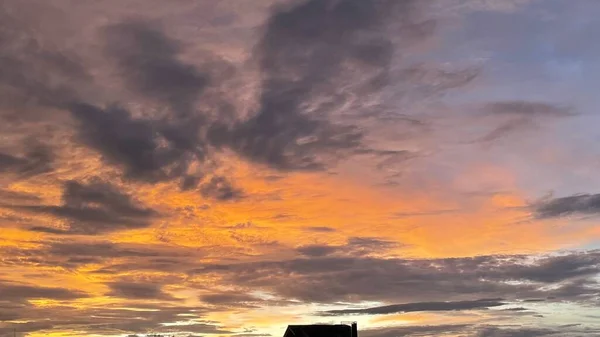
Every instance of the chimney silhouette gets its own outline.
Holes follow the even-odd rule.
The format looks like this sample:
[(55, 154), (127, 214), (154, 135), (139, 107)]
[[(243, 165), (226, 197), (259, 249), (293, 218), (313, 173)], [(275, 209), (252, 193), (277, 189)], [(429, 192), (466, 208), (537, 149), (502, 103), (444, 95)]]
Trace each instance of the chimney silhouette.
[(352, 330), (351, 335), (353, 337), (358, 337), (357, 322), (352, 322), (351, 327)]

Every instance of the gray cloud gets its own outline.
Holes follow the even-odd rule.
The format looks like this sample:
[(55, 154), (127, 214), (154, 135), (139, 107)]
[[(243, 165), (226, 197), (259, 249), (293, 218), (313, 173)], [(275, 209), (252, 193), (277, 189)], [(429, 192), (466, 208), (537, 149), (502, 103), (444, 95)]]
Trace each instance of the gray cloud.
[[(102, 306), (92, 306), (84, 308), (65, 305), (52, 307), (38, 307), (28, 306), (20, 308), (21, 317), (25, 317), (29, 322), (23, 325), (19, 323), (4, 323), (0, 328), (9, 329), (12, 336), (12, 329), (16, 328), (18, 332), (52, 330), (78, 330), (85, 329), (86, 333), (92, 334), (109, 335), (116, 331), (128, 333), (137, 333), (150, 330), (170, 332), (192, 332), (203, 327), (206, 331), (211, 330), (212, 323), (201, 321), (200, 326), (190, 326), (188, 330), (183, 326), (165, 327), (162, 323), (174, 323), (181, 320), (181, 314), (198, 321), (205, 312), (204, 308), (198, 307), (173, 306), (166, 302), (160, 303), (142, 304), (128, 300), (126, 309), (116, 305), (107, 304)], [(220, 330), (220, 327), (215, 325), (212, 331)], [(49, 323), (48, 317), (53, 318)]]
[(533, 206), (534, 215), (539, 218), (554, 218), (571, 215), (592, 215), (600, 213), (600, 194), (580, 194), (565, 197), (555, 198), (550, 198), (542, 200), (535, 204)]
[(546, 283), (558, 282), (575, 278), (589, 276), (598, 272), (600, 265), (597, 260), (598, 251), (590, 254), (584, 253), (574, 253), (567, 255), (550, 257), (542, 260), (533, 266), (523, 266), (516, 268), (509, 272), (508, 276)]
[(307, 246), (302, 246), (297, 248), (296, 250), (303, 255), (308, 256), (317, 257), (329, 255), (333, 253), (337, 250), (338, 250), (338, 247), (334, 246), (320, 245), (305, 245)]
[(528, 117), (563, 117), (572, 116), (573, 114), (569, 108), (549, 104), (541, 102), (517, 101), (506, 101), (504, 102), (494, 102), (485, 104), (482, 109), (485, 113), (498, 115), (503, 114)]
[(504, 309), (502, 310), (509, 311), (513, 311), (511, 312), (520, 311), (528, 311), (529, 309), (522, 307), (515, 307), (511, 308)]
[[(122, 271), (126, 272), (134, 269), (141, 270), (153, 270), (181, 272), (193, 264), (190, 260), (196, 260), (200, 254), (193, 250), (187, 250), (164, 245), (117, 244), (106, 241), (71, 240), (67, 241), (46, 241), (41, 247), (34, 249), (20, 249), (7, 247), (0, 249), (0, 251), (4, 257), (1, 261), (2, 265), (9, 267), (17, 265), (26, 265), (60, 267), (68, 269), (74, 269), (89, 264), (100, 264), (112, 261), (119, 261)], [(119, 270), (119, 265), (112, 264), (107, 270)], [(60, 235), (67, 231), (58, 231)]]
[(348, 247), (352, 250), (354, 254), (360, 253), (364, 253), (366, 254), (379, 251), (379, 252), (387, 250), (391, 248), (399, 246), (399, 244), (395, 242), (387, 240), (371, 237), (352, 237), (348, 239), (347, 247)]
[(200, 131), (205, 122), (204, 114), (194, 111), (194, 103), (209, 83), (208, 75), (202, 73), (193, 66), (183, 63), (178, 59), (181, 48), (179, 41), (169, 37), (157, 26), (145, 21), (137, 20), (129, 20), (103, 28), (107, 54), (115, 61), (126, 83), (144, 98), (168, 105), (173, 114), (162, 118), (134, 118), (129, 111), (115, 105), (103, 107), (74, 100), (69, 109), (74, 117), (80, 124), (80, 139), (89, 146), (99, 152), (107, 162), (122, 167), (126, 176), (130, 179), (151, 182), (180, 179), (182, 189), (193, 188), (200, 181), (199, 172), (190, 172), (190, 163), (194, 161), (202, 163), (205, 159), (206, 145), (201, 139)]
[(459, 336), (482, 337), (518, 337), (549, 336), (572, 337), (586, 335), (597, 332), (593, 329), (577, 328), (577, 325), (542, 327), (521, 326), (517, 325), (501, 326), (470, 324), (465, 324), (420, 326), (395, 327), (376, 329), (362, 330), (361, 335), (367, 337), (391, 337), (406, 336), (415, 337), (438, 336)]
[(554, 120), (559, 118), (572, 117), (576, 115), (571, 108), (550, 103), (530, 101), (498, 101), (496, 102), (489, 102), (479, 106), (477, 110), (485, 116), (496, 120), (500, 119), (500, 123), (484, 135), (478, 138), (475, 142), (490, 143), (517, 133), (533, 129), (539, 126), (542, 122)]
[[(401, 81), (419, 90), (418, 95), (423, 98), (432, 96), (448, 90), (463, 87), (476, 79), (480, 72), (480, 69), (475, 67), (469, 67), (462, 69), (444, 69), (438, 65), (426, 63), (418, 63), (401, 70), (398, 76)], [(404, 116), (402, 120), (410, 125), (414, 126), (423, 127), (424, 125), (422, 121)], [(408, 93), (415, 93), (413, 90)]]
[(163, 31), (145, 21), (126, 21), (106, 28), (105, 33), (108, 53), (116, 59), (123, 76), (131, 86), (146, 96), (168, 103), (175, 113), (181, 116), (189, 116), (193, 111), (194, 102), (209, 82), (207, 74), (201, 73), (195, 68), (178, 60), (178, 55), (181, 51), (181, 46), (177, 41), (166, 36)]
[(120, 281), (118, 282), (112, 282), (107, 284), (111, 290), (107, 295), (121, 298), (142, 300), (146, 299), (163, 300), (175, 300), (175, 298), (164, 292), (159, 284), (135, 282)]
[[(231, 122), (226, 119), (235, 114), (225, 96), (205, 104), (215, 111), (196, 111), (195, 104), (209, 88), (220, 86), (221, 77), (226, 77), (231, 66), (219, 60), (219, 67), (213, 67), (214, 59), (206, 53), (199, 56), (207, 67), (198, 67), (181, 61), (183, 43), (165, 33), (158, 25), (142, 20), (129, 20), (107, 26), (102, 30), (107, 56), (113, 60), (128, 86), (144, 98), (169, 106), (174, 114), (158, 119), (133, 117), (126, 109), (113, 105), (90, 103), (75, 94), (78, 89), (63, 85), (68, 93), (47, 95), (62, 98), (51, 106), (66, 108), (79, 123), (79, 139), (100, 153), (107, 163), (121, 167), (127, 178), (151, 182), (179, 179), (181, 189), (192, 189), (201, 183), (203, 164), (209, 160), (211, 148), (231, 148), (247, 159), (284, 170), (325, 168), (326, 164), (351, 153), (380, 153), (364, 145), (362, 127), (332, 122), (328, 117), (358, 94), (378, 92), (388, 76), (396, 43), (406, 46), (431, 36), (436, 23), (414, 16), (421, 2), (411, 0), (402, 2), (384, 0), (366, 3), (354, 0), (334, 1), (319, 1), (311, 0), (291, 6), (284, 6), (273, 13), (255, 50), (262, 81), (256, 114), (248, 119)], [(404, 81), (437, 77), (446, 79), (446, 85), (435, 90), (442, 90), (465, 83), (465, 74), (439, 71), (426, 67), (412, 67)], [(66, 57), (58, 63), (68, 75), (84, 81), (93, 82), (82, 66)], [(353, 93), (339, 93), (348, 83), (361, 83)], [(231, 199), (233, 189), (217, 193), (216, 199)], [(310, 27), (302, 19), (308, 14), (314, 19)], [(349, 74), (357, 74), (357, 69), (362, 75), (347, 79)], [(218, 121), (209, 120), (208, 115), (217, 117)], [(402, 36), (402, 42), (391, 40)], [(397, 31), (390, 31), (390, 22)], [(212, 182), (208, 180), (203, 185), (210, 186)], [(203, 68), (216, 68), (212, 72)], [(387, 158), (391, 151), (384, 151)]]
[[(0, 9), (0, 40), (2, 44), (0, 48), (0, 95), (2, 99), (0, 104), (12, 107), (18, 106), (37, 105), (53, 107), (62, 107), (76, 96), (75, 92), (72, 88), (73, 84), (90, 80), (90, 76), (74, 57), (49, 48), (49, 44), (44, 43), (41, 33), (18, 17), (11, 15), (10, 6), (4, 4)], [(3, 117), (9, 122), (23, 117), (16, 113), (11, 114), (3, 111)]]
[[(371, 85), (384, 78), (391, 59), (393, 45), (384, 28), (393, 8), (402, 7), (405, 2), (389, 1), (320, 1), (310, 0), (290, 8), (278, 10), (270, 18), (258, 47), (258, 57), (263, 80), (259, 111), (249, 119), (231, 126), (217, 124), (210, 129), (209, 137), (216, 146), (232, 148), (241, 155), (253, 161), (263, 163), (282, 170), (309, 169), (321, 169), (324, 164), (319, 157), (326, 154), (331, 155), (361, 147), (362, 133), (356, 127), (337, 125), (318, 117), (330, 113), (341, 103), (335, 92), (336, 84), (340, 86), (346, 65), (363, 69), (363, 78), (371, 78)], [(309, 117), (305, 107), (320, 100), (324, 100)]]
[[(122, 167), (128, 178), (152, 182), (179, 178), (188, 185), (195, 179), (196, 172), (188, 172), (188, 164), (193, 160), (202, 160), (204, 155), (203, 145), (197, 138), (202, 119), (200, 114), (192, 114), (193, 103), (208, 83), (208, 77), (191, 66), (178, 61), (180, 46), (177, 41), (168, 37), (156, 27), (141, 21), (129, 21), (108, 27), (104, 30), (108, 53), (116, 62), (130, 86), (143, 95), (168, 104), (178, 114), (177, 118), (157, 120), (134, 119), (127, 110), (111, 105), (104, 107), (89, 103), (78, 93), (80, 87), (90, 87), (94, 85), (94, 80), (76, 58), (47, 48), (53, 44), (43, 44), (42, 38), (44, 34), (33, 29), (27, 24), (11, 18), (4, 7), (0, 9), (0, 16), (7, 19), (2, 22), (0, 57), (3, 61), (0, 71), (0, 95), (21, 108), (27, 106), (32, 102), (42, 106), (68, 110), (79, 123), (80, 140), (100, 153), (107, 162)], [(16, 170), (22, 173), (33, 174), (39, 171), (43, 160), (51, 158), (40, 151), (36, 151), (26, 158), (5, 155), (0, 158), (0, 170)], [(23, 113), (4, 116), (11, 121), (21, 120)], [(160, 146), (161, 142), (169, 143), (166, 147)]]
[(477, 141), (487, 143), (495, 141), (508, 135), (512, 133), (529, 127), (533, 125), (533, 123), (530, 119), (526, 118), (517, 118), (508, 121), (495, 128), (485, 135)]
[[(179, 147), (178, 143), (166, 136), (161, 127), (148, 120), (140, 119), (134, 119), (128, 111), (116, 106), (112, 106), (104, 109), (88, 104), (76, 104), (71, 107), (71, 111), (76, 120), (80, 121), (80, 139), (86, 144), (100, 153), (107, 162), (123, 167), (126, 176), (132, 179), (152, 182), (176, 178), (185, 177), (189, 163), (194, 157), (194, 153), (188, 151), (187, 145), (183, 148)], [(170, 144), (165, 147), (160, 145), (161, 140)]]
[[(554, 296), (558, 299), (565, 298), (589, 301), (595, 281), (590, 278), (600, 272), (600, 266), (597, 262), (598, 251), (584, 253), (539, 257), (533, 265), (529, 256), (489, 256), (455, 259), (409, 260), (392, 258), (379, 258), (360, 256), (327, 256), (318, 258), (222, 265), (206, 265), (191, 272), (215, 274), (225, 283), (269, 291), (285, 298), (292, 298), (306, 301), (323, 302), (367, 300), (409, 302), (467, 301), (473, 298), (505, 298), (509, 300)], [(547, 285), (552, 285), (554, 290), (542, 290)]]
[[(106, 27), (103, 31), (108, 54), (115, 60), (127, 84), (146, 99), (169, 105), (172, 114), (158, 118), (134, 118), (129, 111), (117, 106), (100, 107), (83, 103), (73, 104), (69, 110), (80, 123), (80, 137), (83, 142), (100, 153), (107, 162), (122, 167), (127, 178), (140, 181), (153, 182), (178, 179), (182, 190), (195, 189), (201, 182), (200, 191), (204, 196), (220, 200), (230, 200), (242, 198), (241, 190), (233, 187), (225, 177), (212, 176), (202, 183), (204, 164), (209, 161), (207, 143), (203, 136), (203, 130), (208, 124), (207, 111), (196, 111), (195, 103), (210, 83), (208, 72), (201, 72), (192, 65), (181, 62), (178, 57), (182, 50), (180, 42), (168, 36), (156, 25), (140, 20), (130, 20)], [(212, 72), (221, 72), (214, 77), (223, 77), (227, 71), (225, 61), (210, 66)], [(207, 56), (205, 64), (218, 62)]]
[(228, 305), (234, 304), (239, 305), (245, 303), (253, 303), (258, 301), (259, 299), (251, 295), (238, 292), (224, 292), (220, 293), (213, 293), (200, 296), (201, 301), (209, 304)]
[[(597, 252), (590, 252), (560, 256), (539, 256), (534, 259), (530, 256), (492, 256), (471, 258), (414, 260), (355, 257), (334, 257), (234, 264), (206, 264), (171, 253), (157, 249), (146, 251), (137, 246), (82, 242), (78, 245), (68, 242), (58, 242), (38, 254), (53, 258), (73, 256), (82, 259), (91, 258), (95, 255), (112, 257), (131, 258), (131, 263), (120, 270), (126, 273), (132, 269), (170, 272), (175, 271), (157, 261), (174, 259), (174, 263), (180, 267), (176, 272), (194, 265), (195, 272), (219, 277), (221, 282), (247, 289), (268, 291), (287, 299), (321, 302), (373, 300), (406, 302), (425, 299), (421, 302), (354, 310), (350, 309), (329, 314), (378, 314), (427, 310), (476, 310), (535, 298), (556, 297), (547, 301), (568, 301), (584, 303), (592, 303), (597, 283), (591, 278), (598, 273)], [(167, 298), (161, 288), (167, 282), (157, 280), (153, 283), (123, 281), (112, 287), (114, 296), (135, 300), (146, 298)], [(223, 293), (215, 292), (200, 297), (203, 302), (220, 307), (262, 305), (266, 303), (240, 293)], [(125, 329), (134, 329), (133, 325), (149, 323), (130, 321), (127, 315), (119, 326)], [(468, 298), (496, 297), (506, 297), (506, 300), (487, 300), (473, 301)], [(414, 336), (428, 335), (423, 331), (414, 330)], [(90, 248), (89, 252), (85, 252), (86, 243)], [(553, 290), (541, 290), (542, 286)], [(14, 254), (3, 252), (4, 256)], [(480, 331), (474, 327), (470, 331)]]
[(448, 325), (417, 326), (387, 328), (363, 330), (360, 331), (361, 336), (370, 337), (388, 337), (411, 336), (434, 336), (455, 335), (459, 333), (463, 333), (471, 328), (469, 325), (463, 325), (459, 324), (453, 325), (448, 324)]
[(423, 302), (399, 304), (359, 309), (352, 309), (332, 310), (322, 313), (325, 315), (330, 315), (334, 316), (339, 315), (347, 315), (362, 314), (373, 315), (399, 313), (426, 311), (452, 311), (461, 310), (488, 309), (486, 308), (501, 306), (507, 304), (501, 299), (480, 299), (482, 300), (443, 302)]
[(475, 333), (473, 337), (529, 337), (540, 336), (553, 335), (561, 332), (556, 330), (540, 328), (508, 328), (490, 327), (486, 327)]
[(216, 291), (199, 296), (199, 299), (204, 303), (215, 306), (213, 308), (219, 310), (225, 308), (262, 308), (272, 306), (280, 306), (293, 305), (298, 304), (288, 300), (272, 299), (267, 299), (261, 298), (251, 295), (248, 292), (252, 289), (240, 288), (233, 291), (224, 292)]
[(33, 232), (34, 232), (50, 234), (56, 234), (58, 235), (69, 234), (69, 231), (67, 230), (49, 227), (41, 226), (31, 226), (26, 229)]
[(147, 245), (117, 244), (109, 242), (92, 242), (84, 241), (82, 242), (54, 242), (49, 244), (46, 252), (53, 256), (81, 256), (107, 258), (126, 257), (156, 257), (169, 255), (169, 251), (154, 248)]
[(243, 192), (239, 189), (233, 186), (225, 177), (221, 176), (213, 176), (211, 179), (204, 183), (200, 187), (200, 193), (205, 197), (210, 198), (221, 201), (235, 200), (243, 198)]
[(15, 173), (25, 177), (32, 176), (49, 172), (53, 169), (52, 165), (54, 161), (54, 154), (48, 147), (37, 144), (31, 144), (26, 150), (27, 152), (22, 156), (17, 156), (0, 152), (0, 172), (9, 173)]
[(570, 108), (543, 102), (521, 101), (499, 101), (497, 102), (490, 102), (480, 106), (480, 111), (487, 116), (497, 118), (501, 118), (504, 120), (499, 125), (477, 140), (478, 142), (489, 143), (505, 137), (514, 133), (534, 128), (543, 120), (570, 117), (577, 115)]
[(88, 296), (84, 293), (63, 288), (48, 287), (0, 282), (0, 297), (2, 300), (17, 301), (21, 301), (29, 299), (41, 299), (39, 298), (58, 300), (71, 300)]
[[(92, 182), (86, 185), (73, 181), (67, 181), (63, 189), (63, 205), (59, 206), (46, 205), (42, 206), (16, 206), (12, 208), (26, 211), (49, 214), (70, 220), (70, 227), (64, 234), (77, 234), (94, 235), (114, 231), (146, 227), (150, 225), (150, 220), (158, 214), (154, 211), (138, 205), (131, 197), (121, 192), (114, 186), (104, 182)], [(34, 231), (56, 232), (61, 231), (43, 227), (35, 226)]]
[(41, 199), (37, 196), (32, 194), (20, 192), (15, 191), (7, 189), (0, 189), (0, 197), (4, 202), (15, 203), (35, 203), (40, 202)]
[(15, 323), (7, 324), (4, 326), (0, 326), (0, 336), (4, 337), (8, 337), (12, 336), (14, 337), (14, 331), (16, 331), (20, 334), (52, 329), (53, 325), (51, 322), (26, 322), (22, 323)]
[(335, 246), (315, 244), (311, 245), (307, 245), (296, 248), (299, 253), (306, 256), (318, 257), (333, 255), (358, 256), (384, 252), (399, 245), (397, 243), (390, 241), (367, 237), (350, 237), (345, 245)]

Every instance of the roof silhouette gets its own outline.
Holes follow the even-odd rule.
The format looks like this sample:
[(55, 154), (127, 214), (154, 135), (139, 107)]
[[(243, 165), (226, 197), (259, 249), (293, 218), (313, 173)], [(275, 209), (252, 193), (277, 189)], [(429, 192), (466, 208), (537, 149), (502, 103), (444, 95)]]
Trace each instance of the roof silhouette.
[(352, 337), (352, 327), (348, 325), (342, 324), (326, 325), (328, 324), (317, 324), (313, 325), (289, 325), (286, 330), (284, 337)]

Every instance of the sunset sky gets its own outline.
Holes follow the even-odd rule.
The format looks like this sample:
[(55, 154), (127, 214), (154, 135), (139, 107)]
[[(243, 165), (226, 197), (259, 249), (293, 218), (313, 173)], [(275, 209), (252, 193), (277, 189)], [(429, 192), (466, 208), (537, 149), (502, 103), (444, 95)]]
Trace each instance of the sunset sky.
[(280, 337), (288, 324), (358, 322), (360, 337), (435, 336), (496, 337), (557, 336), (600, 336), (600, 128), (599, 0), (0, 0), (0, 336), (75, 336), (143, 336), (149, 333), (205, 337)]

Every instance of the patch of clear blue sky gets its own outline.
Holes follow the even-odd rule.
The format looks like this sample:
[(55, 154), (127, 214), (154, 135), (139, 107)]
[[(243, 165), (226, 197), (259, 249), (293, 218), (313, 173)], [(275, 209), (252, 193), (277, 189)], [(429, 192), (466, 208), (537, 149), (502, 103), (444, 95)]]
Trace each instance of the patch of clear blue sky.
[(540, 195), (552, 190), (559, 195), (600, 192), (600, 181), (592, 176), (600, 167), (600, 95), (596, 92), (600, 84), (600, 46), (596, 41), (600, 26), (600, 1), (592, 0), (565, 1), (561, 0), (538, 0), (509, 13), (486, 11), (473, 12), (466, 15), (456, 29), (445, 30), (442, 45), (426, 57), (437, 61), (464, 64), (470, 62), (483, 62), (483, 71), (475, 86), (467, 90), (458, 90), (446, 97), (448, 103), (457, 105), (507, 100), (519, 100), (544, 102), (572, 107), (579, 116), (555, 121), (547, 144), (539, 142), (538, 146), (558, 147), (567, 154), (564, 162), (553, 164), (535, 162), (531, 158), (515, 156), (509, 148), (495, 149), (499, 160), (517, 170), (521, 187), (532, 195)]

